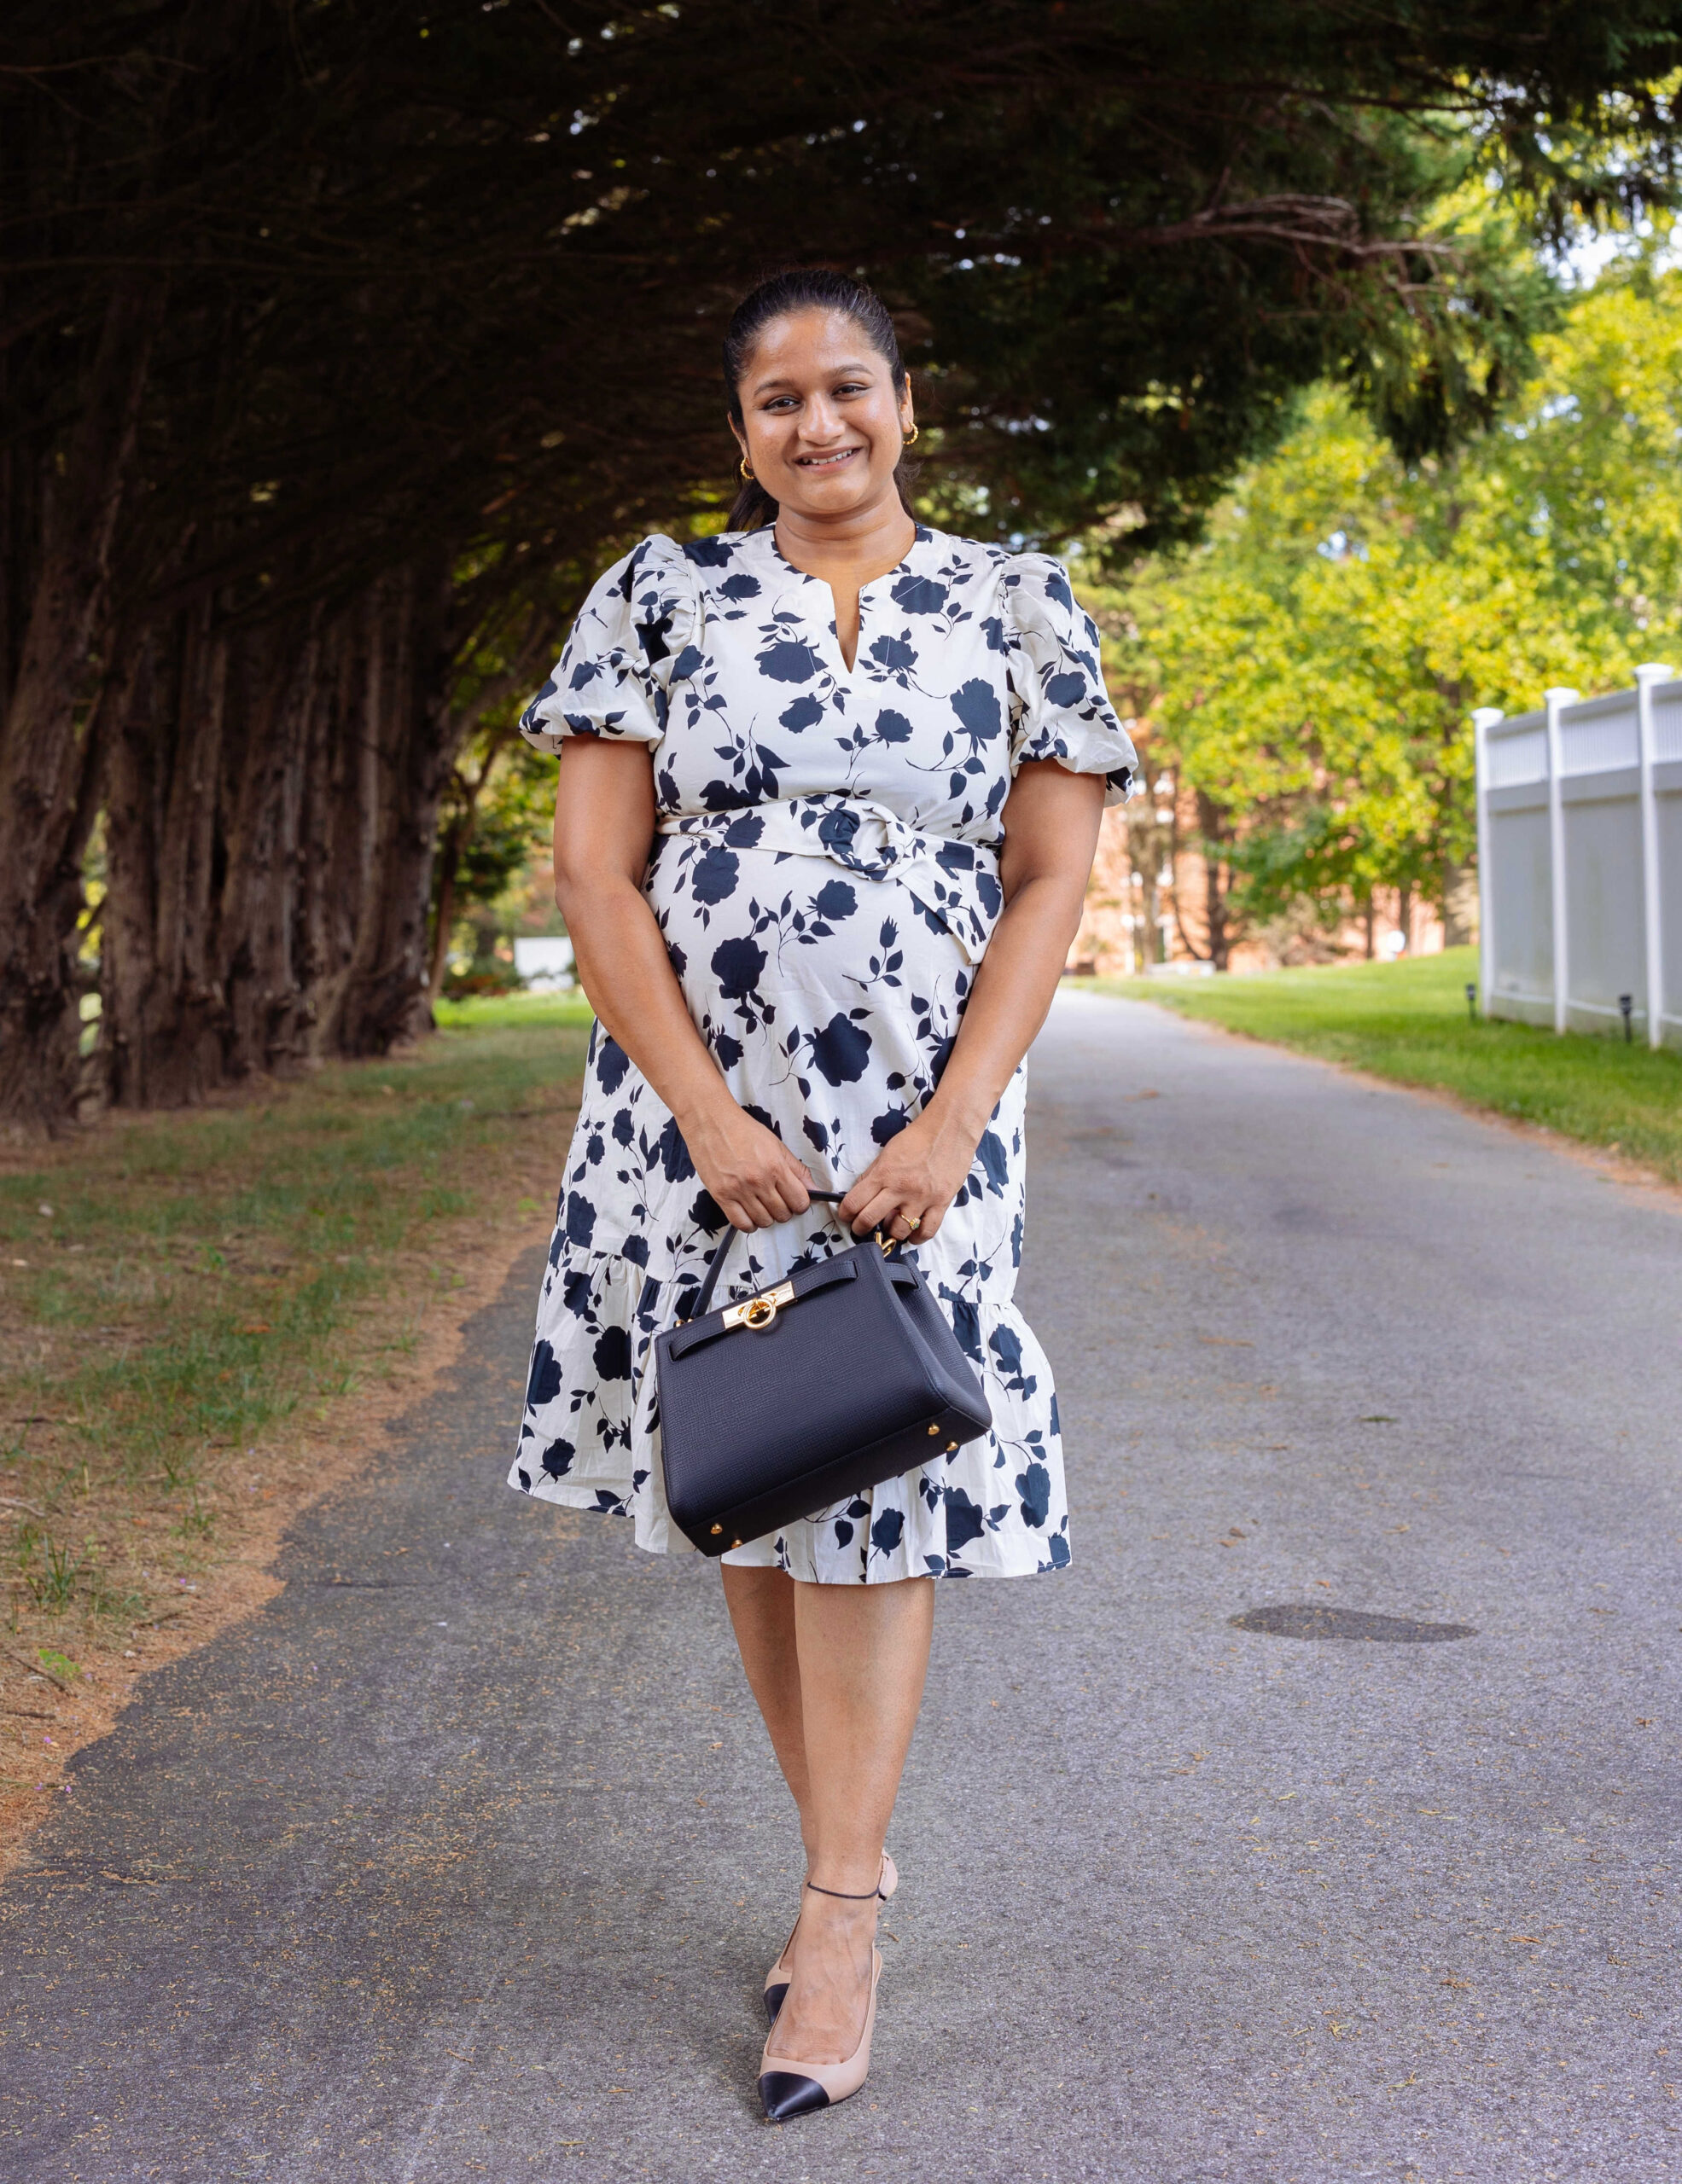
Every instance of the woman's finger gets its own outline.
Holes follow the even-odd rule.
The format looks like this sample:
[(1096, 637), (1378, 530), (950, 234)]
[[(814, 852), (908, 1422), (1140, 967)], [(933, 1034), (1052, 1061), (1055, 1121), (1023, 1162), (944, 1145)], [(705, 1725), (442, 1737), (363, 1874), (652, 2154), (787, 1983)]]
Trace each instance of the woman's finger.
[(851, 1188), (836, 1210), (838, 1217), (847, 1224), (856, 1226), (867, 1206), (881, 1199), (884, 1194), (884, 1188), (877, 1171), (877, 1164), (874, 1164)]
[(867, 1198), (852, 1223), (856, 1234), (879, 1228), (888, 1228), (901, 1208), (901, 1200), (896, 1194), (879, 1188)]

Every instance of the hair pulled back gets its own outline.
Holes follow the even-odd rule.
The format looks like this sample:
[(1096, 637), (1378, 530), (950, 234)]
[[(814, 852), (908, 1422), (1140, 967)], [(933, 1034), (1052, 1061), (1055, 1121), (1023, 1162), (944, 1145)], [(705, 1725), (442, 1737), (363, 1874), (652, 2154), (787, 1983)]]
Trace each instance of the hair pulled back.
[[(904, 393), (908, 378), (891, 316), (879, 297), (867, 286), (841, 273), (820, 268), (784, 270), (759, 283), (736, 307), (725, 332), (723, 351), (730, 416), (738, 427), (744, 421), (739, 388), (760, 334), (770, 322), (791, 313), (811, 308), (839, 312), (849, 317), (888, 365), (896, 397)], [(775, 522), (780, 506), (756, 479), (745, 479), (730, 512), (729, 530), (749, 531)], [(915, 468), (902, 458), (895, 471), (896, 483), (909, 512), (907, 486)]]

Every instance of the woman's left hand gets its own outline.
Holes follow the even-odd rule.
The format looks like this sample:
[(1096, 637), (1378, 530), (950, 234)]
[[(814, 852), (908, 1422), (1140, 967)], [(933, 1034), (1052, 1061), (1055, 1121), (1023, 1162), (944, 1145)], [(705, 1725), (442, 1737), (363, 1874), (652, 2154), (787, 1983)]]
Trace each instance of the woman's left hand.
[(838, 1211), (856, 1234), (866, 1234), (877, 1228), (899, 1242), (924, 1243), (935, 1234), (971, 1167), (978, 1139), (942, 1119), (933, 1109), (926, 1110), (892, 1139), (845, 1197)]

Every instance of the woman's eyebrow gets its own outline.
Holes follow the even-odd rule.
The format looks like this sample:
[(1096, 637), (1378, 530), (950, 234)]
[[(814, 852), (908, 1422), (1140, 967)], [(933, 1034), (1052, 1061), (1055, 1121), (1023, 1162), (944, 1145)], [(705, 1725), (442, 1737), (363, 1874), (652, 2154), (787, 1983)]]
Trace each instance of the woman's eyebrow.
[[(843, 376), (868, 376), (870, 369), (869, 364), (855, 362), (847, 362), (829, 368), (822, 376), (830, 378)], [(793, 381), (785, 376), (774, 376), (755, 383), (752, 392), (755, 398), (777, 388), (789, 388), (797, 391)]]

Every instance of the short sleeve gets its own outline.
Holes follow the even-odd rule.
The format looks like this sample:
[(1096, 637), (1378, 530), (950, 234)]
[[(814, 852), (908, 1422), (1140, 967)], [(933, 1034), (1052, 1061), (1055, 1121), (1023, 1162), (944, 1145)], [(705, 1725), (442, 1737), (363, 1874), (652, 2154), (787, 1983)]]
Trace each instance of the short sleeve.
[(1106, 805), (1121, 804), (1134, 793), (1138, 755), (1109, 700), (1102, 673), (1098, 630), (1075, 600), (1066, 570), (1052, 555), (1025, 553), (1010, 558), (1002, 580), (1004, 620), (1017, 639), (1010, 652), (1010, 677), (1019, 705), (1011, 746), (1012, 772), (1025, 760), (1053, 760), (1075, 773), (1103, 775), (1107, 782)]
[(669, 689), (676, 675), (689, 672), (702, 615), (695, 572), (675, 542), (658, 533), (646, 539), (598, 579), (583, 604), (556, 667), (521, 717), (520, 732), (534, 747), (555, 754), (569, 736), (597, 736), (657, 744), (665, 735)]

